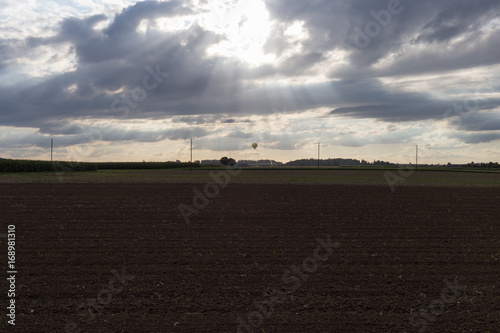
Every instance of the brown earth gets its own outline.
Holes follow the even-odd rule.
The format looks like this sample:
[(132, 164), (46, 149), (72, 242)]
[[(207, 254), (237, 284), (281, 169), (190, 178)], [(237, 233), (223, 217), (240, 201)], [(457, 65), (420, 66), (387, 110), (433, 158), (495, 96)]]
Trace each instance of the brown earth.
[[(467, 187), (400, 187), (393, 193), (385, 186), (229, 184), (186, 224), (178, 208), (179, 204), (193, 205), (194, 188), (203, 191), (203, 184), (148, 184), (132, 183), (76, 184), (0, 184), (1, 233), (6, 233), (8, 223), (16, 226), (16, 327), (7, 326), (5, 312), (0, 323), (0, 331), (33, 332), (238, 332), (273, 332), (500, 332), (500, 238), (500, 189)], [(0, 287), (3, 312), (7, 305), (7, 283), (3, 278)], [(5, 254), (1, 261), (2, 271), (7, 272)], [(2, 253), (6, 253), (5, 239), (1, 239)], [(327, 243), (322, 249), (318, 238)]]

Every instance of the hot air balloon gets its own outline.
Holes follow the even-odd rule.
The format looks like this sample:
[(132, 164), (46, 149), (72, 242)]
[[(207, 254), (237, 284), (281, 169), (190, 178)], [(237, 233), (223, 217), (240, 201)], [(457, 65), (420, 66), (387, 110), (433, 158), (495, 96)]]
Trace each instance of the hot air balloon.
[(254, 149), (255, 150), (258, 146), (258, 144), (257, 143), (253, 143), (252, 146)]

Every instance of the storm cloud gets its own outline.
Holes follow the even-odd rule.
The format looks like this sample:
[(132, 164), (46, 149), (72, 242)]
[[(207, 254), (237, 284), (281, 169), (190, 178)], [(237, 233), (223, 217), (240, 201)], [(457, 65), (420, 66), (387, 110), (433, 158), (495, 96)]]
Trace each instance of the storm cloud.
[[(0, 38), (0, 125), (12, 129), (36, 129), (35, 136), (24, 136), (19, 144), (39, 146), (47, 136), (60, 135), (59, 141), (68, 146), (88, 141), (84, 135), (94, 130), (103, 132), (98, 140), (110, 142), (130, 141), (147, 142), (187, 139), (193, 135), (217, 142), (223, 138), (249, 140), (257, 135), (252, 117), (272, 117), (275, 113), (285, 114), (292, 118), (301, 113), (324, 120), (326, 130), (331, 119), (372, 120), (389, 124), (404, 122), (445, 121), (450, 137), (467, 144), (487, 143), (500, 139), (499, 103), (500, 21), (500, 2), (493, 0), (468, 1), (348, 0), (264, 0), (271, 26), (261, 47), (262, 55), (272, 56), (274, 60), (250, 64), (230, 53), (212, 51), (232, 39), (229, 32), (206, 25), (206, 17), (214, 11), (221, 21), (227, 20), (241, 2), (235, 1), (222, 12), (207, 2), (173, 0), (164, 2), (150, 1), (127, 4), (115, 12), (103, 11), (61, 17), (58, 22), (39, 29), (23, 29), (10, 21), (0, 21), (0, 26), (6, 35)], [(367, 142), (395, 143), (408, 141), (419, 133), (409, 135), (385, 135), (383, 139), (370, 139), (360, 134), (360, 141), (338, 133), (332, 144), (361, 147)], [(270, 146), (280, 147), (280, 138), (286, 138), (286, 148), (316, 139), (316, 132), (297, 134), (297, 143), (289, 144), (291, 136), (287, 132), (258, 134), (270, 140)], [(119, 124), (134, 121), (166, 121), (170, 127), (166, 129), (131, 129)], [(242, 18), (238, 26), (243, 26), (248, 18)], [(7, 9), (15, 3), (5, 2)], [(102, 128), (106, 122), (113, 124)]]

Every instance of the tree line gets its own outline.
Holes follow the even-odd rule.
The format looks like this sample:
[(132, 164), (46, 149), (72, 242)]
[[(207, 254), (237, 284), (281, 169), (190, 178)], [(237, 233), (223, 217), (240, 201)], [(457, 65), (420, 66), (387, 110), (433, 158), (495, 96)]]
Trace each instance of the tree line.
[(465, 165), (465, 167), (480, 168), (500, 168), (500, 164), (498, 162), (480, 163), (476, 163), (472, 162)]

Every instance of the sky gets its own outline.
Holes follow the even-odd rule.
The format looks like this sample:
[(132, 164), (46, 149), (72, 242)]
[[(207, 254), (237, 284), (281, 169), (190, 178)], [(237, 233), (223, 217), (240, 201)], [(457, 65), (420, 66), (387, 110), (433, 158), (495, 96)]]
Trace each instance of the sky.
[[(0, 157), (50, 160), (50, 140), (54, 139), (54, 159), (76, 161), (189, 161), (191, 139), (193, 139), (193, 160), (216, 159), (226, 156), (236, 159), (272, 159), (284, 162), (297, 159), (317, 157), (317, 143), (321, 144), (321, 158), (350, 158), (408, 163), (415, 160), (416, 145), (419, 150), (419, 163), (459, 163), (500, 161), (500, 1), (494, 0), (242, 0), (130, 1), (126, 0), (92, 1), (84, 0), (28, 1), (0, 0)], [(260, 145), (254, 150), (251, 145), (255, 142)]]

